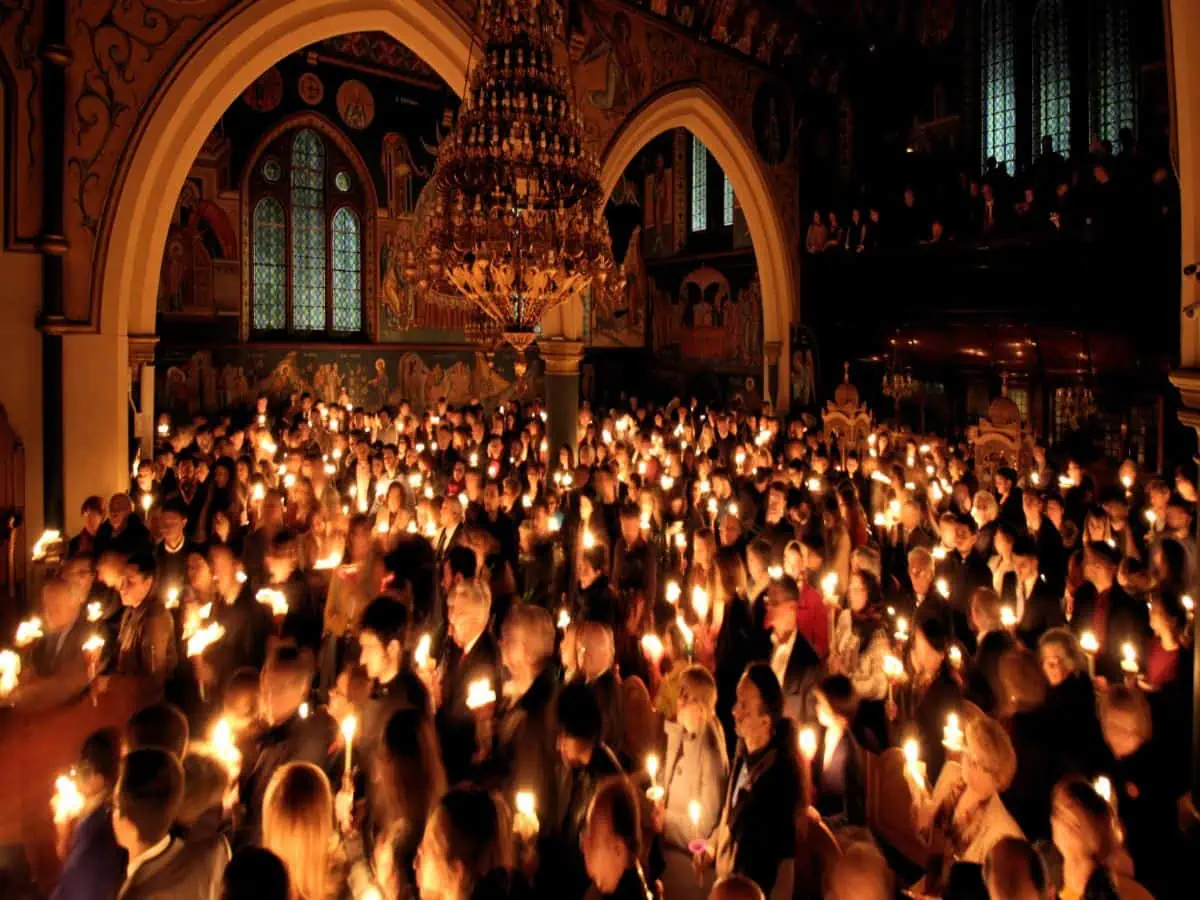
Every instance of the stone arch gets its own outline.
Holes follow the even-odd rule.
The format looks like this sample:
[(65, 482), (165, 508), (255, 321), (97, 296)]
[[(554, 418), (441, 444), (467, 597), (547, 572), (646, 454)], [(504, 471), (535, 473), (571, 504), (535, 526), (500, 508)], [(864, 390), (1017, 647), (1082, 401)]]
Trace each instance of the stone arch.
[(96, 252), (93, 281), (99, 297), (101, 334), (153, 334), (155, 327), (157, 271), (172, 209), (162, 198), (176, 196), (195, 157), (220, 116), (256, 78), (283, 57), (317, 41), (353, 31), (383, 31), (398, 39), (423, 59), (456, 91), (463, 85), (471, 43), (469, 26), (450, 7), (449, 0), (258, 0), (240, 5), (194, 41), (185, 55), (173, 66), (145, 113), (123, 157), (100, 231), (104, 238)]
[(375, 271), (376, 263), (375, 240), (379, 203), (374, 181), (362, 155), (341, 129), (322, 114), (308, 109), (284, 118), (259, 137), (246, 159), (238, 181), (240, 188), (239, 214), (241, 222), (242, 308), (240, 336), (244, 342), (250, 335), (252, 281), (250, 252), (250, 217), (252, 213), (249, 186), (251, 175), (266, 149), (281, 135), (307, 128), (314, 130), (335, 145), (350, 162), (364, 190), (362, 263), (365, 274), (363, 300), (364, 329), (373, 341), (378, 338), (378, 309), (375, 279), (369, 275)]
[(693, 84), (672, 88), (652, 98), (628, 118), (610, 140), (602, 158), (602, 187), (608, 197), (635, 155), (656, 136), (675, 128), (686, 128), (703, 142), (729, 179), (743, 211), (752, 240), (763, 299), (764, 374), (766, 380), (767, 346), (774, 344), (780, 349), (778, 401), (782, 407), (787, 390), (789, 325), (800, 309), (792, 241), (762, 162), (752, 144), (723, 104), (705, 86)]

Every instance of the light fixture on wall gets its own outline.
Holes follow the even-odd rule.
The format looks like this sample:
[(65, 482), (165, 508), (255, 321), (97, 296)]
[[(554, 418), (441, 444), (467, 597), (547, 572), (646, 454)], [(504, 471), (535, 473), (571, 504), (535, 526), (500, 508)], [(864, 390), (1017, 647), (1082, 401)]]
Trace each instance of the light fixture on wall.
[(563, 16), (558, 0), (480, 0), (478, 30), (482, 47), (469, 67), (463, 101), (453, 128), (439, 146), (435, 171), (416, 208), (417, 248), (408, 260), (408, 275), (432, 301), (471, 310), (496, 327), (505, 342), (522, 352), (536, 339), (538, 326), (548, 311), (591, 290), (591, 304), (605, 309), (623, 284), (623, 275), (613, 259), (599, 178), (599, 161), (583, 140), (583, 122), (575, 107), (568, 70), (554, 63), (554, 47), (563, 32)]

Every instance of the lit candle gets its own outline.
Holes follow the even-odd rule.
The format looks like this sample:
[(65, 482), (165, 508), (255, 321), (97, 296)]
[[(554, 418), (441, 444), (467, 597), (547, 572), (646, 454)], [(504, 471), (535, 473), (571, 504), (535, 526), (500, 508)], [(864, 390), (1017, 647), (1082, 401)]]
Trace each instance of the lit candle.
[(1089, 675), (1095, 677), (1095, 658), (1099, 650), (1099, 643), (1095, 633), (1089, 630), (1084, 632), (1080, 638), (1080, 645), (1086, 656), (1088, 663)]
[(938, 593), (942, 595), (943, 598), (949, 598), (950, 594), (950, 589), (947, 578), (941, 577), (936, 580), (935, 586)]
[(906, 617), (901, 616), (896, 619), (896, 630), (894, 634), (895, 640), (901, 643), (906, 643), (909, 638), (908, 622)]
[(584, 528), (582, 540), (584, 549), (590, 549), (596, 546), (596, 538), (590, 529)]
[(153, 498), (151, 494), (147, 493), (142, 495), (141, 500), (141, 504), (144, 511), (148, 514), (153, 504)]
[(74, 769), (70, 774), (58, 776), (55, 781), (55, 792), (51, 800), (53, 820), (56, 825), (62, 825), (76, 818), (83, 810), (85, 804), (83, 796), (74, 777)]
[(668, 475), (663, 475), (660, 480), (660, 485), (663, 491), (666, 492), (671, 490), (674, 484), (674, 478)]
[(530, 791), (518, 791), (515, 796), (515, 804), (517, 815), (514, 820), (514, 829), (518, 834), (527, 839), (538, 833), (540, 827), (536, 812), (536, 798), (534, 793)]
[(21, 669), (21, 660), (19, 655), (10, 649), (0, 650), (0, 697), (7, 697), (17, 686)]
[(289, 608), (286, 595), (282, 592), (278, 590), (267, 588), (262, 588), (256, 594), (256, 598), (257, 602), (262, 603), (270, 607), (274, 616), (279, 617), (286, 616)]
[(960, 752), (963, 748), (963, 738), (964, 734), (960, 726), (958, 714), (950, 713), (947, 716), (946, 723), (943, 734), (943, 746), (952, 752)]
[(707, 591), (699, 586), (693, 587), (692, 598), (692, 607), (698, 619), (702, 621), (706, 618), (709, 610), (709, 597)]
[(910, 738), (903, 743), (903, 751), (906, 762), (906, 770), (920, 786), (924, 787), (924, 777), (921, 771), (920, 762), (919, 744), (916, 739)]
[(1122, 646), (1122, 658), (1121, 667), (1124, 672), (1128, 674), (1135, 675), (1139, 673), (1139, 667), (1137, 651), (1135, 645), (1131, 642), (1125, 642)]
[(684, 620), (682, 614), (677, 614), (676, 619), (676, 626), (684, 640), (687, 652), (689, 656), (691, 655), (694, 641), (694, 633)]
[(687, 539), (686, 534), (682, 531), (678, 531), (674, 537), (676, 548), (681, 552), (686, 549)]
[(496, 694), (492, 687), (490, 680), (486, 678), (481, 678), (469, 683), (466, 702), (468, 709), (473, 710), (482, 708), (496, 701)]
[(352, 767), (352, 747), (354, 738), (358, 725), (356, 716), (352, 714), (346, 716), (342, 721), (340, 725), (340, 731), (345, 740), (345, 753), (344, 776), (346, 780), (350, 779)]
[(1012, 629), (1018, 624), (1014, 608), (1007, 605), (1002, 607), (1001, 612), (1001, 620), (1002, 626), (1006, 629)]
[(423, 669), (427, 668), (430, 662), (432, 642), (431, 634), (426, 633), (421, 636), (415, 649), (413, 655), (414, 663), (418, 669)]
[(817, 736), (814, 728), (810, 727), (806, 727), (800, 730), (799, 739), (799, 748), (805, 759), (810, 760), (814, 758), (817, 751)]
[(103, 637), (97, 634), (93, 634), (82, 644), (82, 649), (85, 653), (94, 657), (98, 655), (105, 645), (106, 641)]
[(674, 581), (669, 581), (666, 586), (665, 595), (667, 602), (673, 606), (677, 605), (681, 595), (681, 589), (679, 584)]
[(87, 618), (89, 622), (93, 622), (99, 621), (103, 614), (103, 605), (101, 601), (90, 601), (87, 606)]
[(899, 657), (890, 654), (884, 657), (884, 670), (885, 676), (891, 680), (899, 680), (904, 677), (905, 671), (903, 663)]
[(35, 617), (19, 623), (16, 633), (15, 640), (17, 648), (23, 648), (44, 637), (41, 618)]
[(659, 760), (656, 754), (649, 754), (646, 759), (645, 767), (651, 781), (651, 785), (647, 792), (647, 797), (653, 802), (658, 802), (663, 799), (665, 792), (663, 788), (657, 784), (657, 776), (659, 769)]
[(768, 576), (773, 580), (780, 580), (786, 574), (782, 566), (776, 564), (768, 567)]
[(225, 630), (221, 624), (214, 622), (197, 630), (187, 641), (186, 656), (193, 657), (200, 655), (210, 646), (218, 641), (224, 636)]
[(567, 609), (564, 607), (559, 610), (557, 621), (557, 627), (562, 630), (565, 630), (571, 624), (571, 617)]
[(60, 531), (53, 529), (46, 529), (39, 537), (35, 543), (32, 552), (32, 560), (37, 561), (44, 559), (51, 546), (61, 540), (61, 535)]
[(232, 727), (227, 719), (223, 718), (216, 722), (210, 734), (209, 747), (218, 761), (225, 766), (232, 779), (236, 779), (240, 770), (242, 755), (235, 741)]
[(657, 634), (651, 633), (646, 633), (641, 639), (641, 647), (644, 654), (656, 667), (664, 654), (664, 646), (661, 639)]
[(952, 666), (956, 668), (961, 668), (963, 660), (961, 647), (953, 645), (949, 648), (948, 655)]
[(807, 486), (810, 492), (820, 492), (823, 484), (819, 478), (814, 477), (807, 480)]
[(1107, 802), (1111, 804), (1113, 800), (1113, 793), (1111, 780), (1107, 776), (1099, 775), (1092, 784), (1096, 792)]
[(310, 712), (310, 708), (308, 702), (306, 701), (301, 703), (298, 712), (301, 719), (308, 719)]
[(932, 551), (932, 555), (935, 560), (941, 560), (945, 559), (947, 555), (947, 551), (945, 547), (941, 545), (937, 545)]
[(166, 593), (165, 604), (168, 609), (173, 609), (178, 607), (179, 603), (179, 594), (180, 592), (178, 587), (172, 586), (167, 589)]
[(341, 563), (341, 554), (336, 551), (331, 551), (329, 555), (318, 560), (314, 564), (314, 570), (327, 570), (336, 568)]
[(831, 604), (835, 604), (837, 600), (836, 592), (838, 587), (839, 579), (837, 572), (830, 572), (821, 579), (821, 585), (826, 603)]

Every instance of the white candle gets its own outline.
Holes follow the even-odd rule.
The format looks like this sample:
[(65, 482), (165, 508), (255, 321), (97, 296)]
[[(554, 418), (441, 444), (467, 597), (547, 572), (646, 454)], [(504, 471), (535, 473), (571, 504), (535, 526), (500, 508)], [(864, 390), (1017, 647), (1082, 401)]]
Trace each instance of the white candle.
[(811, 727), (805, 727), (800, 731), (799, 738), (799, 748), (805, 759), (810, 760), (814, 758), (817, 751), (817, 739), (815, 730)]
[(352, 763), (352, 747), (353, 741), (358, 725), (356, 716), (352, 714), (345, 717), (340, 724), (340, 730), (345, 740), (345, 757), (344, 776), (347, 780), (351, 777)]

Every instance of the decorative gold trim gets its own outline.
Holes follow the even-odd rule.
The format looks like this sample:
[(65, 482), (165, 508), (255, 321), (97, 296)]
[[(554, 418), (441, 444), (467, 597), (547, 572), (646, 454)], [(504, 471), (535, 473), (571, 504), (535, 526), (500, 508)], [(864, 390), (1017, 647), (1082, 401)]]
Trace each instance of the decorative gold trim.
[[(1180, 392), (1182, 404), (1179, 414), (1180, 421), (1195, 427), (1200, 424), (1200, 369), (1194, 368), (1176, 370), (1170, 373), (1169, 380)], [(1195, 419), (1196, 423), (1188, 420)]]
[(538, 350), (545, 364), (546, 375), (578, 376), (585, 345), (580, 341), (554, 340), (546, 340), (538, 342)]
[(153, 365), (155, 361), (155, 348), (160, 338), (153, 334), (129, 334), (128, 339), (128, 362), (131, 367), (139, 367), (145, 365)]

